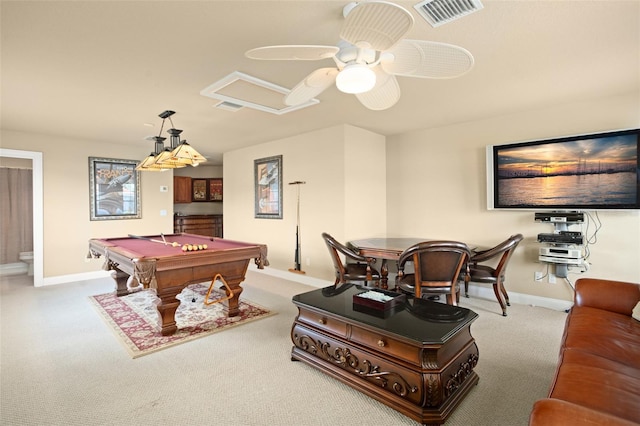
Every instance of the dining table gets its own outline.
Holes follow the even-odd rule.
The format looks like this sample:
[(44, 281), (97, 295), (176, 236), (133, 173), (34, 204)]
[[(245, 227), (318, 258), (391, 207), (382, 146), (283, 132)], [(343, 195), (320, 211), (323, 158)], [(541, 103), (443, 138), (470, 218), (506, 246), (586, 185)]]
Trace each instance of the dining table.
[[(388, 289), (388, 280), (389, 268), (388, 261), (392, 261), (397, 262), (401, 254), (410, 247), (421, 242), (434, 241), (434, 238), (398, 237), (375, 237), (348, 241), (347, 246), (363, 256), (377, 259), (381, 259), (380, 276), (381, 274), (380, 287), (383, 289)], [(479, 249), (476, 247), (469, 247), (472, 253)]]
[(380, 269), (381, 281), (380, 287), (383, 289), (388, 289), (388, 260), (397, 262), (401, 254), (408, 248), (421, 242), (432, 240), (428, 238), (402, 237), (380, 237), (378, 238), (370, 238), (348, 241), (347, 246), (354, 250), (362, 256), (369, 257), (377, 259), (381, 259), (382, 264)]

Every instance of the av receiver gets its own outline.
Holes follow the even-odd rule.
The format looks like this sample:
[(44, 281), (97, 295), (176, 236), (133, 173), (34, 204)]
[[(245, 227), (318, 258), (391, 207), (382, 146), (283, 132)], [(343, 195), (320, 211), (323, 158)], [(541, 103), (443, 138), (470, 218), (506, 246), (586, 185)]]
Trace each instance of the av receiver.
[(560, 211), (553, 211), (549, 212), (535, 212), (535, 221), (538, 222), (565, 223), (579, 223), (584, 222), (584, 213), (579, 211), (562, 212)]
[(566, 264), (579, 265), (583, 263), (583, 257), (581, 249), (574, 249), (562, 247), (541, 247), (539, 250), (539, 261), (553, 263)]

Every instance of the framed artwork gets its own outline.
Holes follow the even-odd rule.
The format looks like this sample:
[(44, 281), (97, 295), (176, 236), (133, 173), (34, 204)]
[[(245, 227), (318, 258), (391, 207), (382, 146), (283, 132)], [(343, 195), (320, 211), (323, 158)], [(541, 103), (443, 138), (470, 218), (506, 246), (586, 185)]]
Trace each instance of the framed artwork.
[(282, 219), (282, 155), (254, 160), (255, 198), (255, 218)]
[(89, 157), (90, 205), (90, 220), (141, 219), (140, 188), (140, 177), (136, 167), (138, 161)]
[(213, 178), (209, 180), (209, 201), (223, 201), (223, 180), (221, 179)]
[(192, 179), (192, 201), (207, 201), (207, 179)]

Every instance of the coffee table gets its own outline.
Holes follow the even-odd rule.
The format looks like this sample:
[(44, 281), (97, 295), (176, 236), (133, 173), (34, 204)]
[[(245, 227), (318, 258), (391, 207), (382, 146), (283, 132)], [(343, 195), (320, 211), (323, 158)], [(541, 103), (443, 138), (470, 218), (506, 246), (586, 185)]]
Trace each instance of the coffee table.
[(388, 310), (380, 310), (353, 304), (353, 296), (373, 289), (353, 284), (346, 284), (340, 287), (329, 287), (293, 296), (293, 301), (299, 312), (294, 322), (291, 333), (293, 344), (291, 358), (306, 363), (423, 424), (442, 424), (470, 391), (479, 379), (474, 369), (478, 361), (478, 348), (470, 332), (471, 323), (479, 316), (474, 312), (464, 308), (451, 306), (427, 300), (410, 298)]

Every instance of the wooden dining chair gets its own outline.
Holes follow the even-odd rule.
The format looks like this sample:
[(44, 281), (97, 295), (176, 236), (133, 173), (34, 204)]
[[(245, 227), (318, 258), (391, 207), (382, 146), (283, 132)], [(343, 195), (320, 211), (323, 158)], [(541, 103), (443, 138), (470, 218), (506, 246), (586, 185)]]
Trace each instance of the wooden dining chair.
[(506, 270), (510, 259), (513, 253), (523, 238), (523, 234), (515, 234), (494, 247), (487, 250), (477, 252), (471, 256), (469, 263), (469, 273), (464, 281), (465, 291), (465, 297), (469, 297), (468, 294), (469, 281), (474, 282), (488, 284), (492, 284), (495, 295), (502, 310), (502, 315), (507, 317), (507, 306), (510, 306), (509, 297), (504, 285)]
[[(413, 294), (417, 298), (421, 298), (423, 293), (446, 294), (447, 304), (457, 306), (460, 294), (459, 275), (467, 273), (466, 266), (470, 257), (470, 251), (466, 244), (454, 241), (427, 241), (415, 245), (405, 250), (398, 259), (399, 270), (396, 279), (396, 288), (403, 292)], [(405, 267), (408, 262), (414, 262), (414, 273), (405, 273)]]
[[(375, 263), (376, 259), (362, 256), (353, 250), (335, 240), (329, 233), (322, 233), (322, 236), (329, 250), (334, 267), (336, 276), (335, 285), (353, 281), (364, 281), (366, 286), (370, 282), (375, 282), (379, 283), (380, 277), (380, 273), (370, 265)], [(346, 261), (343, 262), (343, 256)]]

